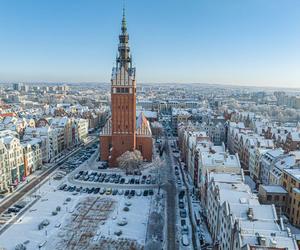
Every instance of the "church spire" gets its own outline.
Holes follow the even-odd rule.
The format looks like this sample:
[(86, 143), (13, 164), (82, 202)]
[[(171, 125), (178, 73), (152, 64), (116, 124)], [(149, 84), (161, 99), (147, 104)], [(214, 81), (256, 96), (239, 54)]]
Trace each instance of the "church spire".
[(127, 31), (126, 19), (125, 10), (125, 6), (123, 7), (123, 11), (122, 26), (122, 32), (124, 35)]
[(129, 44), (128, 45), (129, 40), (129, 36), (127, 32), (127, 28), (125, 11), (125, 7), (123, 7), (123, 13), (121, 31), (122, 31), (120, 35), (119, 36), (118, 57), (117, 58), (117, 67), (120, 68), (124, 67), (127, 70), (131, 68), (132, 68), (132, 60), (131, 58)]

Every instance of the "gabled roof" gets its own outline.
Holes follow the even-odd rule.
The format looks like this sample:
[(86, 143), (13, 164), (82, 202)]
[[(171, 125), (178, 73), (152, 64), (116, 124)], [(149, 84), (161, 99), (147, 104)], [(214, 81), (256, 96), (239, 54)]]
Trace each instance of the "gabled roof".
[(138, 135), (146, 135), (151, 136), (152, 134), (150, 126), (148, 121), (143, 113), (144, 112), (141, 112), (138, 117), (136, 123), (136, 131)]

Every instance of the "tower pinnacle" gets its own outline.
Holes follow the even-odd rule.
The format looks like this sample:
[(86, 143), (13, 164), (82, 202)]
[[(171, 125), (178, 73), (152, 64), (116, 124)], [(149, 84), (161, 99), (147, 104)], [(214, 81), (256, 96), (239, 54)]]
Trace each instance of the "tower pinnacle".
[(123, 11), (122, 26), (122, 33), (125, 34), (127, 30), (126, 19), (125, 11), (125, 7), (123, 7)]

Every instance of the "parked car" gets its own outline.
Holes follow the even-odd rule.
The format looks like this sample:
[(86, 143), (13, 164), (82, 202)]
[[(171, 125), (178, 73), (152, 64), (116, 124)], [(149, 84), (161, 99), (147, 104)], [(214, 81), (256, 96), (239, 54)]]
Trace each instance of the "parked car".
[(184, 208), (184, 202), (181, 200), (179, 200), (179, 208), (182, 209)]
[(106, 195), (111, 195), (112, 193), (112, 189), (110, 188), (109, 187), (106, 191)]
[(67, 186), (67, 184), (64, 184), (60, 186), (59, 189), (60, 190), (64, 190)]
[(185, 226), (186, 224), (186, 220), (185, 219), (181, 219), (181, 226)]
[(185, 209), (181, 209), (180, 212), (180, 217), (182, 218), (186, 218), (187, 217), (187, 213)]
[(94, 189), (94, 194), (95, 194), (99, 193), (100, 189), (99, 187), (98, 187)]
[(189, 226), (185, 225), (181, 227), (181, 232), (184, 236), (184, 234), (188, 234), (188, 227)]
[(22, 209), (15, 207), (12, 207), (8, 208), (8, 213), (17, 213)]
[(182, 235), (182, 240), (181, 241), (183, 246), (189, 246), (190, 244), (189, 239), (187, 234), (183, 234), (185, 235)]

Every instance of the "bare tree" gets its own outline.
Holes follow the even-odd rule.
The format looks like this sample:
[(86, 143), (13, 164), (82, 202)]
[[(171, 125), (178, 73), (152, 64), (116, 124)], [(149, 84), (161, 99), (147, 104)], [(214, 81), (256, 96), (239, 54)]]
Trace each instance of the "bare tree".
[(136, 150), (132, 151), (127, 151), (117, 158), (117, 161), (120, 168), (126, 171), (126, 173), (131, 173), (136, 170), (138, 170), (143, 160), (143, 158), (140, 151), (139, 150)]

